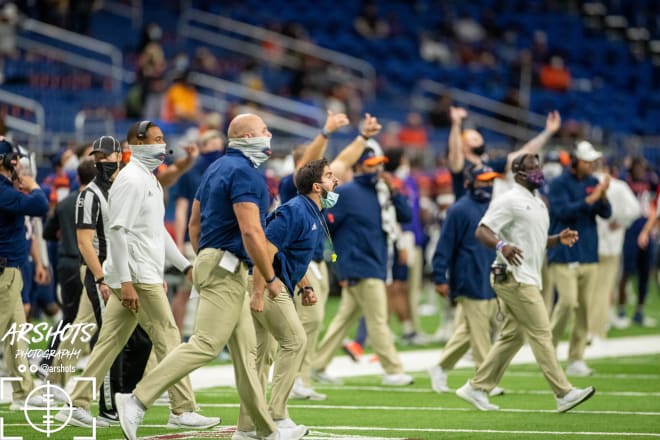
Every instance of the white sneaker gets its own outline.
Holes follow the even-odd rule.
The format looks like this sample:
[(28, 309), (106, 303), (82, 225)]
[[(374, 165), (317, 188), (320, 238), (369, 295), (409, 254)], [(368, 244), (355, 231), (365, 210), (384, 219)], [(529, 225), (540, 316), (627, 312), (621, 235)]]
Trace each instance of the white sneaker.
[(247, 432), (245, 431), (241, 431), (237, 429), (233, 434), (231, 438), (233, 440), (252, 440), (260, 438), (256, 435), (256, 431), (251, 431)]
[(137, 429), (143, 420), (145, 411), (139, 404), (131, 394), (115, 393), (115, 400), (121, 428), (124, 435), (128, 440), (137, 440)]
[(312, 379), (317, 382), (322, 383), (337, 385), (343, 384), (343, 381), (341, 379), (330, 376), (325, 371), (321, 371), (312, 369), (311, 372)]
[(570, 376), (577, 376), (581, 377), (590, 376), (593, 374), (593, 370), (587, 366), (584, 361), (573, 361), (567, 366), (566, 370), (566, 374)]
[(414, 381), (413, 377), (407, 374), (403, 373), (399, 373), (397, 374), (384, 374), (382, 381), (382, 385), (395, 386), (403, 386), (412, 384)]
[(206, 429), (217, 425), (221, 423), (221, 419), (218, 417), (206, 417), (194, 412), (184, 412), (184, 413), (177, 415), (170, 413), (167, 428), (181, 428)]
[(487, 395), (484, 391), (473, 388), (469, 380), (465, 385), (460, 388), (456, 391), (456, 395), (459, 397), (475, 406), (478, 409), (482, 411), (495, 411), (499, 410), (499, 406), (490, 403)]
[(489, 396), (493, 397), (503, 395), (505, 394), (505, 390), (503, 388), (496, 386), (489, 392)]
[(589, 399), (595, 392), (595, 388), (591, 386), (584, 389), (573, 388), (563, 397), (556, 397), (557, 405), (557, 411), (561, 413), (566, 412), (570, 410), (581, 403)]
[[(272, 440), (276, 439), (281, 440), (298, 440), (302, 438), (307, 434), (308, 430), (306, 426), (302, 425), (298, 425), (293, 428), (280, 428), (278, 427), (277, 431), (265, 438), (265, 440)], [(276, 435), (273, 437), (271, 436)]]
[(313, 388), (305, 386), (299, 377), (295, 382), (289, 397), (290, 399), (299, 400), (312, 400), (319, 401), (326, 400), (327, 396), (324, 394), (316, 392)]
[[(93, 425), (94, 418), (88, 410), (78, 407), (72, 407), (74, 408), (60, 410), (55, 416), (55, 420), (66, 424), (68, 418), (68, 425), (87, 428), (91, 428)], [(105, 428), (111, 426), (106, 421), (96, 418), (96, 428)], [(71, 414), (71, 418), (69, 420), (69, 414)]]
[(433, 390), (437, 393), (443, 393), (451, 391), (447, 385), (447, 374), (438, 364), (428, 369), (428, 371), (431, 381), (431, 386)]
[(301, 427), (305, 429), (305, 436), (309, 430), (308, 429), (305, 425), (298, 425), (289, 418), (285, 418), (287, 419), (283, 419), (275, 421), (276, 427), (277, 425), (278, 430), (282, 431), (283, 430), (295, 430), (300, 428)]
[[(47, 402), (42, 395), (33, 394), (27, 402), (27, 408), (37, 407), (41, 408), (47, 406)], [(26, 406), (26, 400), (13, 400), (10, 406), (10, 410), (15, 411), (23, 411)]]
[(616, 316), (612, 322), (611, 320), (611, 326), (616, 329), (626, 329), (630, 327), (631, 325), (631, 320), (626, 316)]

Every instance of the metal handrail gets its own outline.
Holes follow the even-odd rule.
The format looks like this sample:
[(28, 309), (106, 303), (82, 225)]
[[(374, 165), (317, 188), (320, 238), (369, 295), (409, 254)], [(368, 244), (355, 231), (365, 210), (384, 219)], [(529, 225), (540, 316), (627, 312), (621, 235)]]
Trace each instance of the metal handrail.
[(305, 118), (316, 120), (319, 124), (324, 121), (325, 115), (323, 111), (318, 107), (302, 103), (275, 95), (270, 93), (252, 89), (243, 85), (220, 79), (209, 75), (198, 73), (191, 73), (189, 77), (189, 81), (196, 86), (210, 89), (225, 94), (236, 96), (285, 112), (297, 115)]
[[(276, 61), (266, 55), (260, 45), (206, 31), (191, 25), (193, 21), (227, 31), (262, 42), (275, 42), (286, 49), (314, 57), (345, 68), (350, 72), (358, 72), (351, 75), (356, 85), (368, 95), (372, 93), (375, 80), (375, 68), (365, 60), (322, 47), (312, 43), (295, 39), (263, 28), (199, 10), (191, 8), (185, 11), (181, 18), (179, 25), (179, 35), (200, 40), (210, 45), (218, 46), (242, 53), (248, 52), (252, 56), (270, 62)], [(285, 55), (282, 60), (282, 64), (291, 67), (297, 67), (297, 62), (292, 58)]]
[(115, 124), (114, 117), (111, 112), (105, 109), (96, 109), (92, 110), (82, 110), (77, 113), (74, 120), (76, 139), (77, 142), (82, 143), (89, 141), (89, 140), (85, 138), (85, 126), (89, 119), (92, 118), (100, 120), (104, 126), (103, 134), (107, 134), (110, 133), (114, 135), (115, 131)]
[[(435, 101), (424, 96), (425, 92), (437, 95), (448, 94), (454, 100), (478, 110), (481, 110), (516, 119), (528, 126), (541, 128), (545, 127), (546, 116), (513, 106), (467, 91), (446, 86), (440, 83), (429, 80), (423, 80), (418, 83), (417, 89), (413, 97), (413, 104), (422, 110), (430, 110)], [(536, 132), (512, 123), (508, 123), (494, 117), (472, 112), (469, 117), (480, 125), (493, 131), (507, 135), (522, 141), (527, 141), (535, 136)]]
[[(121, 51), (116, 47), (106, 42), (65, 30), (52, 25), (28, 18), (23, 21), (21, 25), (22, 29), (44, 36), (108, 57), (110, 61), (110, 70), (107, 63), (87, 57), (44, 43), (34, 41), (23, 36), (17, 38), (17, 46), (24, 48), (55, 55), (63, 58), (63, 62), (97, 73), (108, 75), (113, 79), (113, 90), (119, 90), (126, 75), (123, 68), (123, 56)], [(105, 66), (102, 72), (100, 66)]]
[(43, 105), (35, 100), (0, 89), (0, 101), (14, 106), (23, 108), (32, 112), (35, 117), (35, 123), (9, 115), (5, 115), (5, 122), (8, 127), (12, 129), (35, 137), (38, 141), (39, 145), (41, 145), (45, 131), (45, 111)]
[[(292, 121), (286, 118), (261, 109), (250, 110), (262, 117), (271, 130), (274, 129), (300, 137), (310, 139), (315, 137), (319, 133), (319, 129), (315, 126), (295, 121)], [(203, 94), (198, 95), (202, 107), (215, 111), (224, 112), (229, 105), (227, 101), (221, 98)]]

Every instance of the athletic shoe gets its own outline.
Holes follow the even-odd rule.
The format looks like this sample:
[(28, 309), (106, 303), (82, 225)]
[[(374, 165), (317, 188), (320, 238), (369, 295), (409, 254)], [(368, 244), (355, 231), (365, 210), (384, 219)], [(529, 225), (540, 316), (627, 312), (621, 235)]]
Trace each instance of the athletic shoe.
[(355, 362), (359, 362), (359, 361), (363, 354), (363, 348), (358, 342), (349, 340), (345, 340), (342, 344), (343, 349), (351, 359)]
[(443, 393), (451, 391), (447, 385), (447, 375), (443, 369), (438, 364), (428, 369), (428, 371), (431, 381), (431, 388), (437, 393)]
[(256, 435), (256, 431), (248, 431), (250, 432), (241, 431), (237, 429), (233, 434), (231, 438), (233, 440), (252, 440), (260, 438)]
[(167, 428), (179, 428), (206, 429), (217, 425), (221, 423), (221, 419), (218, 417), (206, 417), (194, 412), (184, 412), (184, 413), (177, 415), (170, 413)]
[(324, 371), (320, 371), (312, 369), (311, 374), (312, 379), (317, 382), (322, 383), (337, 385), (341, 385), (343, 382), (341, 379), (333, 377), (329, 375)]
[(115, 393), (115, 400), (121, 428), (123, 433), (127, 440), (137, 440), (137, 429), (143, 420), (145, 411), (132, 394)]
[(119, 418), (116, 412), (101, 412), (100, 410), (97, 420), (101, 420), (106, 422), (110, 425), (118, 425), (119, 423)]
[[(27, 408), (35, 407), (39, 407), (39, 408), (47, 406), (47, 402), (42, 395), (33, 394), (27, 403)], [(18, 399), (11, 402), (9, 409), (12, 411), (23, 411), (26, 406), (26, 401), (22, 399)]]
[(634, 316), (633, 317), (633, 321), (636, 325), (649, 328), (656, 327), (657, 323), (658, 322), (654, 319), (650, 317), (646, 316), (641, 312), (635, 312)]
[(430, 343), (430, 337), (421, 333), (417, 332), (413, 332), (408, 334), (402, 335), (400, 342), (403, 346), (422, 346), (426, 345)]
[(503, 388), (496, 386), (489, 392), (489, 396), (492, 397), (503, 395), (505, 394), (505, 390)]
[(301, 430), (304, 428), (305, 432), (305, 436), (310, 430), (304, 425), (298, 425), (289, 418), (278, 420), (275, 423), (279, 431), (286, 430), (292, 431), (295, 430)]
[[(68, 418), (68, 425), (87, 428), (91, 428), (93, 425), (94, 418), (88, 410), (78, 407), (72, 407), (74, 408), (60, 410), (55, 416), (55, 420), (66, 424)], [(103, 420), (96, 418), (96, 428), (105, 428), (110, 426), (109, 423)], [(72, 416), (69, 420), (69, 414)]]
[(382, 385), (393, 386), (404, 386), (412, 384), (414, 381), (413, 377), (407, 374), (403, 373), (399, 373), (397, 374), (384, 374), (382, 381)]
[(327, 396), (324, 394), (316, 392), (313, 388), (305, 386), (300, 378), (297, 378), (295, 382), (289, 397), (290, 399), (299, 400), (314, 400), (319, 401), (326, 400)]
[(303, 425), (298, 425), (292, 428), (279, 428), (272, 434), (265, 438), (265, 440), (275, 440), (273, 439), (282, 440), (298, 440), (304, 437), (308, 432), (308, 428)]
[(593, 374), (593, 370), (587, 366), (584, 361), (573, 361), (567, 366), (566, 370), (566, 374), (570, 376), (574, 376), (583, 377), (590, 376)]
[(490, 403), (487, 394), (483, 390), (479, 390), (472, 387), (471, 383), (468, 381), (465, 385), (460, 388), (456, 391), (456, 395), (459, 397), (475, 406), (478, 409), (482, 411), (495, 411), (499, 410), (499, 406)]
[(591, 386), (584, 389), (573, 388), (563, 397), (556, 397), (557, 405), (557, 411), (561, 413), (566, 412), (589, 399), (595, 392), (595, 388)]

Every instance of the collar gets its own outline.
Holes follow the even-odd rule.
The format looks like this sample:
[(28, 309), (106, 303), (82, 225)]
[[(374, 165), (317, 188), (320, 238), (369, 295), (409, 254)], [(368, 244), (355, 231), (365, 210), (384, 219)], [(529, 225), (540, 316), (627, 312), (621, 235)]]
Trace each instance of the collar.
[(512, 187), (518, 191), (518, 192), (522, 192), (528, 197), (533, 198), (531, 199), (536, 199), (536, 197), (538, 190), (535, 190), (532, 192), (518, 182), (514, 181), (514, 187)]
[(229, 146), (226, 150), (226, 155), (239, 157), (239, 156), (243, 158), (250, 166), (254, 168), (251, 160), (239, 149), (233, 148), (229, 148)]
[(11, 179), (4, 175), (5, 174), (0, 174), (0, 182), (3, 184), (9, 184), (13, 186)]
[(306, 195), (304, 195), (300, 194), (300, 198), (301, 196), (306, 201), (305, 205), (309, 205), (310, 209), (314, 208), (312, 209), (314, 213), (319, 213), (323, 210), (321, 209), (320, 209), (316, 203), (316, 202)]
[(131, 158), (129, 162), (135, 165), (141, 170), (148, 174), (153, 175), (153, 172), (150, 170), (143, 164), (138, 160), (132, 157)]

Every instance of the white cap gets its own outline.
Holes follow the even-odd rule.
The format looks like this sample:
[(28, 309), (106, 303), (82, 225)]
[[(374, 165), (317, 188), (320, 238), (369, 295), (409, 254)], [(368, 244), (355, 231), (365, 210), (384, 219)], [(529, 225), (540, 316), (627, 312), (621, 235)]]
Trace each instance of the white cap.
[(596, 160), (602, 157), (602, 153), (596, 150), (590, 142), (586, 141), (582, 141), (577, 144), (575, 151), (575, 156), (580, 160), (591, 162)]

